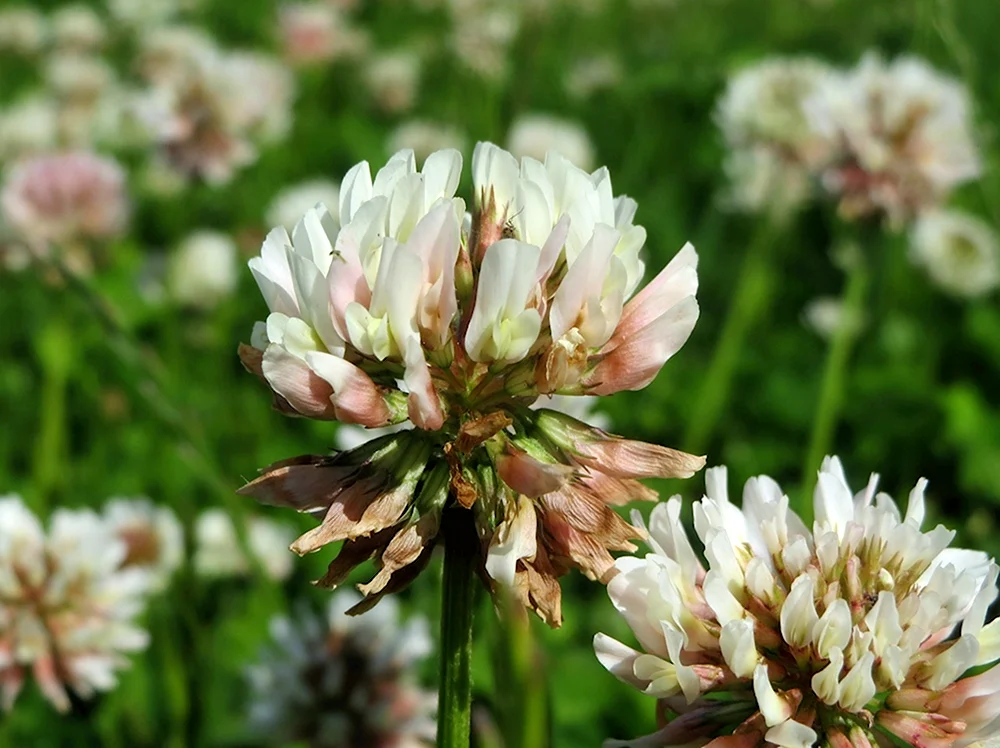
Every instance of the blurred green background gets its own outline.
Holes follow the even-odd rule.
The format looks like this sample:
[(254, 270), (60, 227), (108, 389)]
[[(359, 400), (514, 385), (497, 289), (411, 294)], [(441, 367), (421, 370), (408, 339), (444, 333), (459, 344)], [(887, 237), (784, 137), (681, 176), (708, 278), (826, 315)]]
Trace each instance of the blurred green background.
[[(853, 65), (866, 50), (916, 54), (965, 81), (973, 98), (986, 167), (982, 179), (962, 189), (951, 202), (993, 222), (1000, 213), (997, 125), (1000, 115), (999, 3), (980, 0), (679, 0), (664, 2), (523, 3), (521, 28), (505, 53), (507, 73), (490, 79), (466, 68), (451, 53), (449, 8), (390, 0), (359, 3), (349, 14), (377, 51), (406, 48), (422, 60), (413, 108), (387, 115), (372, 99), (359, 59), (299, 68), (291, 132), (225, 185), (190, 184), (174, 195), (155, 195), (141, 187), (139, 154), (119, 154), (129, 168), (134, 210), (129, 232), (109, 245), (90, 278), (68, 283), (39, 270), (0, 271), (0, 492), (18, 493), (43, 517), (55, 506), (100, 506), (108, 497), (144, 495), (173, 508), (190, 530), (198, 511), (216, 505), (236, 514), (255, 511), (233, 492), (260, 467), (278, 459), (333, 447), (335, 425), (283, 417), (270, 409), (270, 396), (237, 360), (236, 346), (267, 311), (249, 272), (240, 268), (238, 290), (209, 311), (187, 309), (142, 292), (152, 264), (195, 228), (215, 229), (236, 238), (245, 259), (258, 252), (268, 206), (283, 187), (322, 176), (335, 182), (361, 158), (378, 165), (390, 154), (390, 135), (401, 122), (420, 118), (449, 125), (465, 135), (466, 164), (476, 139), (505, 142), (510, 123), (525, 113), (545, 113), (577, 122), (590, 134), (598, 165), (608, 165), (616, 191), (638, 200), (650, 275), (690, 239), (701, 255), (701, 318), (690, 340), (648, 389), (609, 397), (601, 406), (619, 434), (683, 448), (699, 391), (740, 274), (744, 251), (763, 226), (762, 218), (723, 210), (725, 149), (713, 120), (713, 107), (733, 69), (772, 54), (809, 54), (839, 65)], [(972, 301), (949, 298), (906, 260), (907, 235), (884, 232), (872, 247), (872, 293), (850, 368), (835, 446), (855, 487), (879, 471), (884, 489), (900, 499), (920, 475), (929, 478), (933, 517), (959, 529), (963, 543), (997, 553), (996, 508), (1000, 500), (1000, 306), (995, 295)], [(0, 715), (0, 746), (257, 745), (247, 729), (245, 669), (267, 640), (267, 620), (303, 598), (321, 604), (326, 594), (310, 586), (332, 554), (323, 552), (296, 562), (290, 578), (278, 584), (255, 574), (239, 580), (204, 580), (185, 568), (146, 614), (153, 642), (122, 675), (119, 687), (59, 717), (30, 685), (11, 712)], [(829, 210), (816, 206), (800, 213), (774, 237), (771, 262), (754, 292), (765, 309), (739, 354), (730, 398), (706, 450), (711, 464), (728, 464), (732, 491), (751, 475), (768, 473), (793, 495), (801, 477), (827, 343), (802, 321), (809, 301), (840, 292), (844, 278), (828, 255), (837, 228)], [(547, 679), (553, 747), (568, 748), (644, 734), (654, 728), (654, 703), (608, 676), (593, 656), (590, 641), (597, 630), (631, 640), (600, 585), (574, 575), (563, 580), (565, 627), (554, 632), (532, 622), (541, 647), (536, 672)], [(277, 6), (272, 0), (202, 1), (181, 16), (228, 46), (277, 51)], [(497, 645), (496, 618), (484, 594), (477, 617), (476, 701), (496, 712), (498, 701), (491, 653)], [(40, 84), (41, 57), (0, 55), (0, 109)], [(579, 61), (604, 56), (615, 61), (620, 77), (583, 97), (568, 92), (565, 78)], [(401, 595), (405, 611), (422, 611), (437, 626), (438, 565)], [(127, 70), (136, 49), (127, 32), (119, 34), (104, 54), (117, 69)], [(664, 495), (700, 496), (703, 479), (658, 484)], [(311, 521), (277, 512), (269, 514), (304, 531)], [(437, 668), (430, 660), (422, 677), (432, 686)], [(49, 13), (60, 5), (39, 1), (34, 7)]]

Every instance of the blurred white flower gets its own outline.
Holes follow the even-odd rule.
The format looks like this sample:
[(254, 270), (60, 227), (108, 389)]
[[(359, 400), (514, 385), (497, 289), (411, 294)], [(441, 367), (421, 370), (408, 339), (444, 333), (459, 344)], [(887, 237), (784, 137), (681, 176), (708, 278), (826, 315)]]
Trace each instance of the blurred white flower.
[(580, 58), (571, 66), (564, 79), (564, 84), (568, 93), (575, 98), (585, 99), (602, 90), (613, 89), (619, 85), (624, 77), (621, 65), (617, 58), (608, 53)]
[(549, 150), (557, 152), (578, 167), (587, 170), (593, 168), (595, 156), (593, 146), (585, 130), (578, 123), (540, 114), (530, 114), (519, 117), (511, 126), (507, 140), (507, 148), (516, 158), (529, 157), (543, 162)]
[(694, 506), (694, 525), (709, 564), (706, 570), (682, 527), (680, 496), (655, 507), (650, 517), (648, 556), (619, 558), (607, 592), (645, 651), (638, 651), (599, 633), (594, 641), (600, 663), (622, 681), (661, 701), (665, 727), (637, 743), (609, 741), (606, 746), (732, 745), (744, 748), (771, 745), (787, 747), (888, 745), (887, 735), (905, 745), (960, 746), (995, 734), (994, 723), (1000, 710), (1000, 669), (962, 677), (968, 670), (1000, 660), (1000, 620), (985, 626), (986, 611), (997, 596), (998, 566), (982, 552), (948, 548), (955, 534), (941, 526), (924, 533), (924, 479), (911, 491), (905, 515), (886, 493), (877, 493), (877, 475), (856, 495), (850, 491), (838, 458), (824, 460), (814, 498), (816, 520), (810, 533), (773, 480), (763, 475), (745, 484), (742, 510), (728, 502), (725, 467), (706, 473), (707, 496)]
[(290, 234), (306, 212), (318, 205), (323, 205), (333, 220), (337, 220), (340, 198), (339, 186), (333, 182), (320, 177), (283, 188), (273, 200), (267, 209), (265, 219), (270, 226), (283, 226)]
[(289, 3), (279, 7), (279, 29), (284, 58), (294, 65), (304, 65), (360, 56), (366, 50), (370, 42), (364, 31), (354, 26), (340, 8), (329, 2), (314, 1)]
[(843, 325), (850, 325), (852, 334), (857, 332), (863, 323), (864, 319), (852, 318), (849, 314), (845, 319), (845, 312), (842, 298), (825, 296), (815, 298), (808, 303), (804, 309), (803, 314), (806, 325), (821, 337), (828, 340), (832, 338)]
[(125, 190), (125, 173), (116, 161), (87, 152), (77, 152), (40, 156), (17, 164), (9, 171), (0, 196), (0, 214), (7, 225), (16, 235), (31, 244), (37, 245), (70, 243), (87, 240), (105, 240), (119, 234), (124, 228), (128, 214), (128, 202)]
[(976, 297), (988, 293), (1000, 285), (1000, 243), (994, 230), (980, 219), (961, 211), (940, 209), (927, 211), (918, 218), (911, 232), (909, 256), (914, 263), (924, 268), (933, 282), (947, 292), (960, 297)]
[(32, 96), (18, 101), (0, 111), (0, 162), (10, 163), (24, 157), (37, 155), (54, 147), (58, 136), (58, 111), (55, 101), (43, 96)]
[(983, 167), (976, 143), (967, 91), (960, 82), (933, 69), (919, 58), (903, 57), (887, 62), (875, 54), (868, 54), (852, 71), (827, 78), (805, 103), (810, 126), (834, 146), (822, 169), (823, 186), (838, 200), (842, 213), (849, 218), (878, 214), (897, 224), (941, 203), (954, 187), (979, 176)]
[(269, 743), (301, 742), (317, 748), (419, 748), (433, 745), (435, 696), (416, 687), (415, 665), (429, 654), (431, 643), (426, 620), (415, 616), (401, 626), (395, 600), (391, 598), (365, 616), (349, 616), (344, 612), (362, 599), (351, 590), (340, 590), (332, 596), (326, 618), (301, 608), (293, 618), (282, 617), (271, 620), (272, 647), (263, 652), (260, 661), (247, 670), (253, 695), (249, 715), (251, 728)]
[[(195, 546), (193, 562), (196, 571), (203, 576), (218, 578), (248, 575), (252, 567), (240, 548), (236, 530), (229, 515), (221, 509), (207, 509), (199, 515), (195, 528)], [(292, 569), (292, 556), (287, 550), (295, 535), (287, 527), (262, 517), (249, 517), (247, 524), (247, 542), (250, 550), (261, 565), (268, 578), (279, 581), (288, 577)]]
[(171, 298), (182, 305), (205, 309), (211, 308), (234, 291), (238, 282), (237, 269), (237, 248), (234, 241), (226, 234), (210, 230), (196, 230), (184, 238), (169, 258), (167, 282), (167, 290)]
[(184, 556), (184, 538), (183, 529), (175, 514), (167, 506), (160, 506), (145, 498), (112, 498), (106, 504), (103, 511), (104, 519), (112, 534), (126, 545), (126, 555), (121, 564), (123, 568), (136, 568), (148, 571), (152, 590), (157, 591), (165, 589), (173, 574), (182, 564)]
[(92, 104), (115, 83), (115, 72), (107, 62), (100, 57), (74, 52), (52, 54), (46, 61), (44, 71), (47, 84), (60, 100), (78, 104)]
[(198, 5), (198, 0), (105, 0), (105, 4), (110, 15), (118, 23), (122, 25), (137, 28), (154, 29), (170, 21), (183, 10), (192, 9)]
[(0, 499), (0, 695), (4, 707), (10, 709), (30, 671), (45, 697), (62, 712), (71, 708), (67, 688), (86, 699), (98, 691), (110, 691), (117, 683), (116, 672), (129, 664), (123, 654), (144, 649), (149, 636), (135, 621), (143, 611), (150, 582), (149, 574), (140, 568), (123, 567), (128, 548), (99, 516), (89, 510), (57, 510), (52, 516), (48, 532), (16, 495)]
[(14, 7), (0, 9), (0, 52), (9, 51), (24, 55), (29, 55), (40, 51), (47, 40), (49, 29), (45, 17), (36, 9), (26, 6)]
[(386, 113), (399, 114), (410, 110), (416, 102), (421, 71), (420, 59), (414, 53), (405, 50), (373, 55), (367, 63), (364, 72), (364, 78), (373, 99), (378, 107)]
[(169, 166), (187, 178), (201, 178), (216, 184), (228, 181), (238, 169), (256, 160), (256, 145), (283, 138), (290, 125), (294, 82), (289, 71), (272, 59), (258, 54), (214, 51), (197, 54), (180, 73), (158, 80), (140, 107), (140, 116)]
[(183, 25), (155, 25), (143, 32), (139, 37), (137, 68), (140, 73), (148, 82), (161, 83), (187, 75), (190, 67), (199, 57), (213, 53), (215, 43), (205, 30), (198, 27)]
[(797, 207), (812, 195), (813, 165), (825, 158), (829, 145), (826, 139), (813, 130), (807, 118), (805, 106), (808, 97), (834, 75), (831, 67), (810, 58), (778, 58), (767, 59), (733, 73), (717, 106), (715, 117), (729, 150), (726, 162), (726, 169), (730, 184), (730, 200), (735, 207), (745, 210), (784, 213)]
[(417, 160), (422, 162), (435, 151), (451, 148), (460, 151), (465, 149), (466, 139), (463, 133), (453, 126), (426, 120), (410, 120), (400, 124), (397, 128), (390, 133), (388, 140), (388, 151), (393, 152), (408, 149), (413, 151)]
[(508, 50), (520, 28), (520, 17), (514, 4), (499, 0), (451, 0), (450, 4), (452, 15), (452, 47), (455, 55), (464, 66), (474, 73), (490, 80), (500, 80), (506, 77), (508, 70)]
[(105, 23), (91, 7), (80, 4), (70, 4), (58, 8), (53, 14), (50, 21), (52, 42), (57, 49), (66, 52), (92, 52), (103, 46), (107, 42), (108, 32)]

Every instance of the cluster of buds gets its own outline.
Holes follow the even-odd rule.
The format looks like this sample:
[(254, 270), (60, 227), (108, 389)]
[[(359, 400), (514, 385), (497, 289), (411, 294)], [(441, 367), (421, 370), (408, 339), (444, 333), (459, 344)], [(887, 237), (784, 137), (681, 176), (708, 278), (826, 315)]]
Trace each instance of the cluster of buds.
[(600, 633), (594, 640), (598, 658), (619, 679), (658, 699), (667, 724), (658, 732), (637, 741), (605, 745), (749, 748), (756, 746), (856, 748), (897, 745), (942, 748), (968, 746), (996, 734), (1000, 709), (1000, 668), (990, 666), (1000, 658), (1000, 621), (984, 625), (987, 610), (997, 596), (998, 566), (982, 552), (947, 548), (955, 534), (940, 525), (928, 533), (920, 530), (925, 512), (923, 479), (910, 493), (905, 516), (888, 495), (876, 492), (877, 476), (873, 475), (865, 490), (853, 496), (836, 457), (824, 461), (814, 499), (816, 520), (811, 534), (774, 481), (763, 475), (745, 484), (742, 511), (728, 501), (724, 467), (707, 471), (707, 497), (695, 504), (694, 522), (709, 564), (706, 570), (681, 527), (679, 497), (653, 509), (649, 530), (650, 553), (644, 558), (624, 557), (615, 562), (619, 573), (608, 586), (609, 595), (645, 651), (637, 651)]
[(493, 144), (479, 143), (473, 157), (474, 197), (470, 216), (456, 193), (463, 161), (457, 150), (432, 152), (418, 172), (412, 152), (398, 152), (373, 179), (366, 161), (350, 170), (340, 188), (340, 229), (321, 205), (307, 212), (290, 237), (283, 228), (273, 230), (250, 265), (271, 312), (240, 352), (244, 365), (271, 386), (276, 407), (285, 413), (379, 428), (408, 421), (417, 428), (377, 438), (355, 449), (330, 456), (304, 456), (274, 464), (242, 491), (262, 501), (314, 514), (322, 523), (292, 546), (305, 554), (335, 541), (347, 541), (322, 583), (340, 585), (355, 565), (374, 556), (379, 569), (359, 610), (409, 582), (430, 558), (445, 510), (471, 511), (483, 549), (482, 575), (493, 585), (506, 584), (554, 626), (560, 621), (558, 576), (576, 566), (593, 578), (607, 580), (613, 564), (609, 549), (629, 549), (636, 534), (609, 506), (656, 496), (636, 480), (645, 477), (688, 477), (703, 466), (704, 459), (661, 447), (622, 439), (553, 411), (529, 408), (542, 394), (603, 395), (645, 387), (687, 339), (698, 317), (696, 252), (688, 245), (642, 291), (644, 229), (632, 223), (637, 204), (626, 197), (614, 197), (607, 168), (587, 173), (553, 152), (542, 162), (526, 157), (520, 162)]
[(814, 195), (817, 187), (835, 200), (845, 218), (885, 217), (896, 226), (943, 202), (954, 188), (979, 176), (982, 167), (975, 140), (967, 91), (958, 81), (940, 73), (918, 58), (902, 57), (890, 62), (869, 54), (852, 70), (840, 71), (811, 60), (769, 59), (735, 75), (719, 107), (718, 120), (731, 149), (730, 170), (739, 202), (752, 209), (796, 206)]
[(427, 748), (433, 744), (435, 696), (415, 686), (415, 666), (431, 651), (426, 619), (414, 617), (401, 626), (397, 607), (391, 599), (370, 616), (351, 618), (344, 614), (357, 600), (357, 593), (344, 589), (331, 598), (326, 618), (307, 611), (297, 613), (294, 622), (285, 616), (273, 619), (270, 626), (274, 644), (248, 672), (252, 694), (249, 721), (255, 733), (278, 744), (293, 741), (320, 748)]

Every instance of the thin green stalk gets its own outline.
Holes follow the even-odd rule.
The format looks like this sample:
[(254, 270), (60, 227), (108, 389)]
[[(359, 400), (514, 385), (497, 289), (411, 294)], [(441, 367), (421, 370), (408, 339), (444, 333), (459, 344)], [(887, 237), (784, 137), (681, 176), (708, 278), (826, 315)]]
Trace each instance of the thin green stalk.
[(438, 748), (469, 748), (471, 724), (471, 663), (472, 631), (476, 552), (476, 536), (470, 511), (458, 508), (447, 510), (444, 519), (445, 552), (442, 596), (441, 641), (437, 742)]
[(690, 420), (683, 444), (685, 449), (698, 453), (703, 452), (708, 446), (727, 402), (731, 385), (747, 335), (767, 309), (774, 286), (774, 278), (772, 250), (778, 222), (771, 218), (760, 226), (746, 253), (739, 275), (739, 280), (720, 335)]
[(512, 595), (508, 594), (503, 597), (502, 609), (504, 614), (501, 620), (496, 644), (494, 665), (497, 707), (501, 731), (504, 737), (502, 744), (507, 748), (546, 748), (550, 743), (550, 707), (547, 682), (539, 648), (532, 634), (531, 621), (525, 616), (523, 606)]
[(34, 444), (33, 467), (33, 481), (36, 498), (35, 510), (44, 516), (46, 507), (52, 493), (61, 483), (64, 470), (66, 419), (66, 401), (68, 377), (72, 359), (72, 335), (62, 318), (54, 318), (49, 320), (37, 342), (37, 353), (42, 369), (42, 386), (41, 391), (38, 435)]
[(848, 261), (846, 285), (842, 298), (841, 323), (837, 326), (829, 345), (821, 382), (820, 393), (803, 470), (802, 487), (794, 509), (808, 524), (812, 519), (812, 496), (816, 483), (821, 461), (829, 452), (832, 445), (834, 432), (840, 415), (848, 369), (848, 365), (863, 313), (869, 277), (868, 267), (863, 252), (859, 252)]

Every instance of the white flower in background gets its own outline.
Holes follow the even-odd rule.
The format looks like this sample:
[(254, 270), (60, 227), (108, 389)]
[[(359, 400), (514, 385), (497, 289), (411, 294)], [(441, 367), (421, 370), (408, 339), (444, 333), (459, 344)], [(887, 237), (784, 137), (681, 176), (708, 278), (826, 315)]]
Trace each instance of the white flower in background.
[(182, 305), (205, 309), (211, 308), (234, 291), (238, 283), (237, 268), (237, 248), (234, 242), (228, 235), (213, 230), (197, 230), (188, 235), (171, 254), (168, 265), (167, 290), (171, 298)]
[(8, 227), (16, 236), (33, 245), (64, 244), (90, 240), (105, 240), (115, 237), (124, 229), (128, 214), (128, 202), (125, 190), (125, 173), (116, 161), (87, 152), (76, 152), (41, 156), (16, 164), (8, 173), (0, 195), (0, 215)]
[(732, 205), (742, 210), (784, 213), (797, 207), (812, 195), (813, 165), (825, 158), (829, 145), (826, 138), (813, 130), (807, 117), (805, 105), (808, 98), (834, 74), (831, 68), (813, 59), (777, 57), (767, 59), (733, 73), (717, 106), (715, 117), (729, 150), (726, 163)]
[(506, 76), (508, 69), (508, 51), (519, 30), (521, 19), (514, 5), (504, 0), (451, 0), (452, 20), (451, 44), (456, 57), (470, 71), (488, 80), (501, 80)]
[(994, 230), (980, 219), (964, 212), (952, 210), (930, 210), (918, 217), (911, 232), (909, 256), (914, 263), (924, 268), (933, 282), (948, 293), (961, 297), (973, 297), (985, 295), (1000, 285), (1000, 243)]
[(317, 178), (285, 187), (272, 201), (266, 212), (266, 221), (271, 226), (283, 226), (290, 234), (304, 214), (321, 204), (327, 210), (333, 220), (338, 220), (340, 197), (339, 185), (327, 179)]
[(173, 574), (182, 564), (184, 556), (184, 539), (183, 528), (173, 511), (165, 506), (158, 506), (148, 499), (111, 498), (106, 504), (103, 511), (104, 520), (111, 533), (126, 545), (126, 554), (121, 564), (122, 568), (139, 568), (149, 573), (151, 586), (155, 592), (166, 588)]
[(215, 49), (214, 41), (205, 30), (197, 27), (177, 24), (164, 26), (156, 25), (142, 32), (138, 39), (139, 45), (138, 56), (136, 65), (139, 73), (150, 83), (163, 83), (188, 75), (189, 68), (201, 57), (212, 54)]
[(0, 161), (8, 163), (52, 149), (56, 145), (58, 134), (58, 110), (56, 104), (52, 99), (42, 96), (32, 96), (17, 101), (0, 112)]
[(386, 113), (399, 114), (411, 110), (416, 101), (421, 73), (420, 59), (415, 53), (407, 51), (374, 54), (367, 62), (364, 71), (364, 79), (371, 95), (377, 106)]
[(61, 101), (78, 104), (92, 104), (115, 84), (115, 73), (108, 63), (100, 57), (74, 52), (52, 54), (45, 62), (44, 73), (48, 86)]
[(135, 621), (144, 609), (150, 582), (149, 573), (139, 568), (123, 567), (128, 548), (98, 515), (88, 510), (58, 510), (52, 515), (48, 532), (17, 496), (0, 498), (0, 694), (4, 708), (11, 708), (29, 672), (47, 699), (62, 712), (71, 708), (67, 688), (83, 698), (115, 688), (117, 671), (129, 665), (124, 654), (145, 648), (149, 635)]
[(305, 65), (357, 57), (366, 51), (370, 41), (364, 31), (354, 26), (341, 9), (329, 2), (314, 2), (289, 3), (280, 6), (278, 12), (280, 38), (284, 58), (294, 65)]
[(843, 325), (849, 325), (851, 335), (859, 332), (864, 323), (864, 317), (845, 315), (843, 300), (838, 297), (823, 296), (815, 298), (808, 303), (803, 311), (803, 317), (806, 325), (821, 337), (828, 340), (832, 338)]
[(874, 214), (884, 215), (896, 224), (942, 202), (955, 187), (978, 177), (983, 168), (976, 143), (968, 94), (960, 81), (940, 73), (918, 58), (902, 57), (889, 62), (870, 53), (850, 72), (829, 77), (807, 101), (806, 108), (811, 128), (835, 146), (822, 168), (823, 186), (838, 200), (842, 213), (850, 218)]
[[(251, 566), (241, 549), (235, 527), (229, 515), (221, 509), (210, 509), (202, 512), (198, 517), (195, 528), (195, 547), (193, 561), (196, 572), (207, 577), (220, 578), (249, 575)], [(247, 524), (247, 544), (269, 579), (279, 581), (286, 579), (290, 575), (292, 568), (288, 547), (295, 535), (285, 526), (262, 517), (249, 517)]]
[(1000, 668), (962, 677), (968, 670), (1000, 660), (1000, 619), (985, 626), (985, 613), (997, 596), (998, 566), (982, 552), (948, 547), (955, 534), (941, 526), (922, 532), (925, 480), (911, 490), (905, 514), (886, 493), (877, 493), (877, 475), (856, 495), (849, 489), (839, 459), (824, 460), (814, 498), (816, 520), (810, 533), (773, 480), (763, 475), (746, 482), (741, 510), (728, 501), (725, 467), (706, 473), (707, 496), (694, 506), (694, 525), (709, 565), (704, 568), (680, 523), (680, 496), (654, 507), (649, 526), (650, 553), (644, 558), (621, 557), (607, 591), (645, 651), (637, 651), (600, 633), (594, 638), (598, 659), (617, 678), (660, 700), (667, 724), (658, 732), (633, 744), (610, 741), (605, 745), (782, 747), (887, 745), (964, 746), (996, 734), (1000, 700)]
[(579, 99), (586, 99), (600, 91), (613, 89), (620, 85), (623, 79), (623, 73), (620, 61), (609, 53), (581, 58), (572, 64), (564, 79), (564, 85), (568, 93), (573, 97)]
[[(240, 491), (268, 504), (290, 507), (323, 520), (291, 546), (300, 555), (337, 541), (347, 540), (321, 584), (336, 587), (362, 559), (378, 556), (378, 574), (364, 589), (364, 608), (411, 582), (431, 558), (445, 505), (452, 501), (473, 512), (480, 539), (489, 538), (482, 567), (496, 585), (514, 586), (519, 597), (554, 626), (561, 622), (558, 577), (574, 566), (593, 579), (605, 579), (613, 563), (609, 550), (629, 550), (636, 533), (609, 506), (653, 495), (636, 478), (692, 475), (704, 458), (618, 438), (550, 408), (528, 409), (542, 394), (597, 395), (644, 388), (687, 339), (697, 319), (697, 254), (689, 244), (642, 290), (644, 229), (632, 223), (638, 205), (626, 196), (615, 197), (607, 168), (586, 172), (557, 153), (519, 160), (491, 143), (478, 143), (472, 156), (472, 213), (455, 194), (462, 174), (462, 155), (453, 149), (433, 152), (418, 171), (413, 151), (399, 151), (373, 176), (367, 161), (352, 167), (341, 184), (338, 222), (323, 207), (310, 209), (289, 235), (283, 227), (272, 230), (250, 266), (270, 312), (239, 351), (245, 367), (268, 384), (279, 411), (370, 428), (412, 423), (413, 429), (375, 437), (355, 449), (324, 456), (307, 455), (271, 465)], [(436, 449), (457, 441), (459, 452), (480, 455), (462, 474), (458, 496), (449, 495), (450, 466)]]
[(0, 9), (0, 52), (8, 51), (23, 55), (29, 55), (39, 52), (47, 41), (49, 30), (45, 17), (36, 9), (27, 6), (15, 7)]
[(390, 133), (388, 140), (388, 150), (392, 152), (403, 150), (412, 150), (419, 161), (423, 161), (435, 151), (449, 149), (464, 151), (466, 144), (466, 136), (454, 126), (425, 120), (409, 120), (401, 124)]
[(578, 123), (540, 114), (529, 114), (519, 117), (511, 126), (507, 140), (507, 148), (516, 158), (529, 157), (543, 162), (548, 151), (556, 151), (580, 168), (588, 170), (594, 167), (594, 148), (585, 130)]
[(227, 182), (237, 170), (253, 162), (257, 156), (257, 146), (284, 137), (290, 125), (294, 82), (288, 70), (266, 56), (249, 53), (215, 51), (198, 54), (187, 65), (185, 74), (169, 76), (157, 81), (140, 108), (140, 116), (169, 167), (188, 178), (201, 178), (215, 184)]
[(103, 46), (107, 41), (108, 33), (105, 23), (93, 9), (85, 5), (73, 4), (59, 7), (51, 17), (51, 40), (56, 48), (65, 52), (92, 52)]
[(259, 661), (247, 670), (252, 696), (248, 722), (255, 733), (270, 744), (301, 743), (318, 748), (343, 748), (349, 746), (369, 748), (431, 748), (435, 733), (435, 695), (417, 688), (415, 668), (430, 652), (431, 644), (426, 619), (414, 616), (401, 626), (395, 600), (389, 600), (369, 615), (352, 617), (344, 612), (361, 599), (354, 591), (341, 590), (331, 598), (326, 617), (301, 608), (293, 618), (281, 617), (271, 620), (272, 646), (264, 651)]

